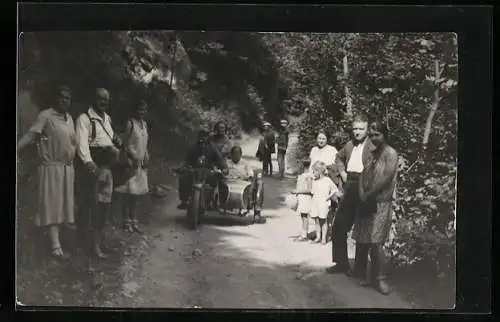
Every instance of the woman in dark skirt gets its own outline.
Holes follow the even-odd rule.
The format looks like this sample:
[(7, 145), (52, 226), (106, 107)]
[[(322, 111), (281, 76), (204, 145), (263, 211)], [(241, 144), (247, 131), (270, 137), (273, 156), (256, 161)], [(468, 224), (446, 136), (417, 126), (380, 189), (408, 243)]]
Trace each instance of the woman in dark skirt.
[(358, 210), (358, 216), (353, 231), (353, 237), (356, 243), (359, 266), (359, 276), (366, 276), (366, 270), (369, 252), (372, 264), (370, 279), (361, 283), (366, 286), (373, 286), (383, 294), (389, 293), (385, 272), (385, 255), (383, 246), (388, 239), (392, 221), (392, 203), (396, 184), (398, 159), (398, 154), (386, 141), (388, 133), (387, 128), (380, 122), (373, 122), (369, 128), (369, 136), (375, 148), (372, 152), (373, 160), (371, 164), (363, 170), (359, 183), (359, 194), (361, 201)]

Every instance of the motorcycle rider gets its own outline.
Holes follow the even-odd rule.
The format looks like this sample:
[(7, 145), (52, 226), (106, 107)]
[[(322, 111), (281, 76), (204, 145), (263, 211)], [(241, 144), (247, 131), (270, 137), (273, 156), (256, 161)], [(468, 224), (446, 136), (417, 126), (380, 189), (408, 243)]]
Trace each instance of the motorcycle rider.
[[(185, 167), (192, 168), (199, 166), (200, 159), (204, 158), (204, 167), (208, 169), (212, 169), (215, 167), (222, 170), (224, 174), (227, 174), (227, 163), (225, 159), (213, 145), (210, 139), (210, 130), (204, 125), (200, 131), (199, 130), (197, 141), (189, 150), (185, 162)], [(187, 209), (187, 202), (190, 196), (193, 182), (193, 174), (189, 171), (185, 171), (180, 174), (178, 185), (180, 203), (177, 208), (180, 209)]]
[(211, 142), (225, 158), (229, 157), (231, 152), (232, 144), (227, 134), (227, 127), (224, 121), (220, 121), (215, 124), (214, 129), (214, 133), (211, 137)]

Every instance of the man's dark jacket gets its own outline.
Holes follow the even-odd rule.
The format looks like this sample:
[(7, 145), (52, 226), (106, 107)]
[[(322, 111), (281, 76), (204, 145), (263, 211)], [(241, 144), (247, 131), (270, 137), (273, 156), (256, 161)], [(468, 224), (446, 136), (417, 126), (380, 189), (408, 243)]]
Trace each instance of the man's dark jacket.
[(216, 149), (210, 141), (203, 144), (197, 143), (191, 147), (189, 151), (186, 159), (186, 163), (194, 168), (198, 165), (198, 161), (199, 157), (203, 154), (207, 157), (206, 161), (205, 166), (207, 168), (212, 168), (215, 166), (220, 169), (227, 169), (227, 164), (225, 159), (220, 153), (217, 148)]
[[(351, 140), (344, 145), (344, 146), (337, 154), (335, 162), (335, 165), (329, 168), (329, 173), (331, 177), (335, 184), (341, 188), (344, 183), (341, 179), (340, 173), (347, 170), (347, 166), (351, 156), (354, 146), (354, 142), (355, 141)], [(365, 168), (368, 166), (372, 159), (372, 152), (374, 148), (373, 144), (369, 138), (367, 138), (364, 147), (362, 154), (362, 161)]]

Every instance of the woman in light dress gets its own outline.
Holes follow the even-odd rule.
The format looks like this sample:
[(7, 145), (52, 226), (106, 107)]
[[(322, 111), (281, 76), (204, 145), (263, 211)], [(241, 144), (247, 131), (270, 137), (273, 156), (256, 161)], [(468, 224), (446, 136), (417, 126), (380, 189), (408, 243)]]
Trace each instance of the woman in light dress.
[(312, 166), (313, 178), (311, 194), (312, 192), (311, 208), (310, 212), (311, 216), (315, 221), (316, 227), (316, 238), (313, 243), (319, 243), (326, 244), (327, 240), (327, 230), (328, 226), (326, 223), (332, 200), (334, 197), (336, 202), (339, 199), (341, 195), (339, 190), (327, 174), (326, 164), (321, 161), (316, 161)]
[(40, 112), (35, 123), (21, 139), (18, 144), (18, 152), (32, 143), (37, 143), (40, 162), (38, 169), (39, 186), (38, 197), (38, 211), (35, 219), (38, 226), (48, 227), (52, 250), (52, 256), (58, 259), (69, 259), (68, 254), (63, 251), (60, 241), (60, 229), (63, 224), (74, 224), (74, 182), (75, 176), (73, 164), (76, 148), (75, 129), (73, 119), (67, 112), (71, 103), (71, 93), (69, 88), (65, 86), (59, 86), (55, 92), (53, 103), (51, 107)]
[(147, 167), (149, 161), (148, 144), (148, 140), (149, 136), (145, 119), (148, 109), (148, 104), (144, 101), (140, 101), (135, 108), (134, 114), (127, 123), (124, 139), (125, 146), (129, 153), (133, 158), (132, 163), (135, 170), (135, 174), (123, 184), (118, 187), (114, 190), (122, 195), (122, 206), (124, 222), (124, 229), (132, 234), (134, 232), (141, 233), (143, 232), (139, 229), (137, 216), (140, 202), (142, 197), (148, 194), (149, 190), (148, 182)]
[(327, 168), (334, 165), (336, 156), (338, 152), (336, 148), (328, 144), (328, 139), (326, 134), (324, 131), (320, 131), (317, 136), (317, 145), (311, 149), (310, 153), (309, 158), (311, 162), (311, 171), (314, 164), (319, 161), (323, 162)]

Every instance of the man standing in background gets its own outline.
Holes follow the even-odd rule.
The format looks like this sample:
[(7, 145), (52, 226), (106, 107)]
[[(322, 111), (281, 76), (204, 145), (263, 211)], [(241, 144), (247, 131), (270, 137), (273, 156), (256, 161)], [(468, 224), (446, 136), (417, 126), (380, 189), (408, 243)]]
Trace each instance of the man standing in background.
[(284, 179), (285, 165), (285, 157), (288, 146), (289, 133), (288, 126), (288, 122), (285, 118), (280, 121), (280, 127), (278, 131), (277, 138), (277, 158), (279, 170), (279, 175), (280, 179)]
[(272, 161), (271, 156), (275, 151), (276, 140), (274, 131), (272, 129), (271, 123), (267, 122), (264, 122), (263, 127), (263, 134), (259, 143), (258, 149), (256, 155), (263, 164), (263, 174), (266, 175), (272, 176), (273, 170), (272, 165)]

